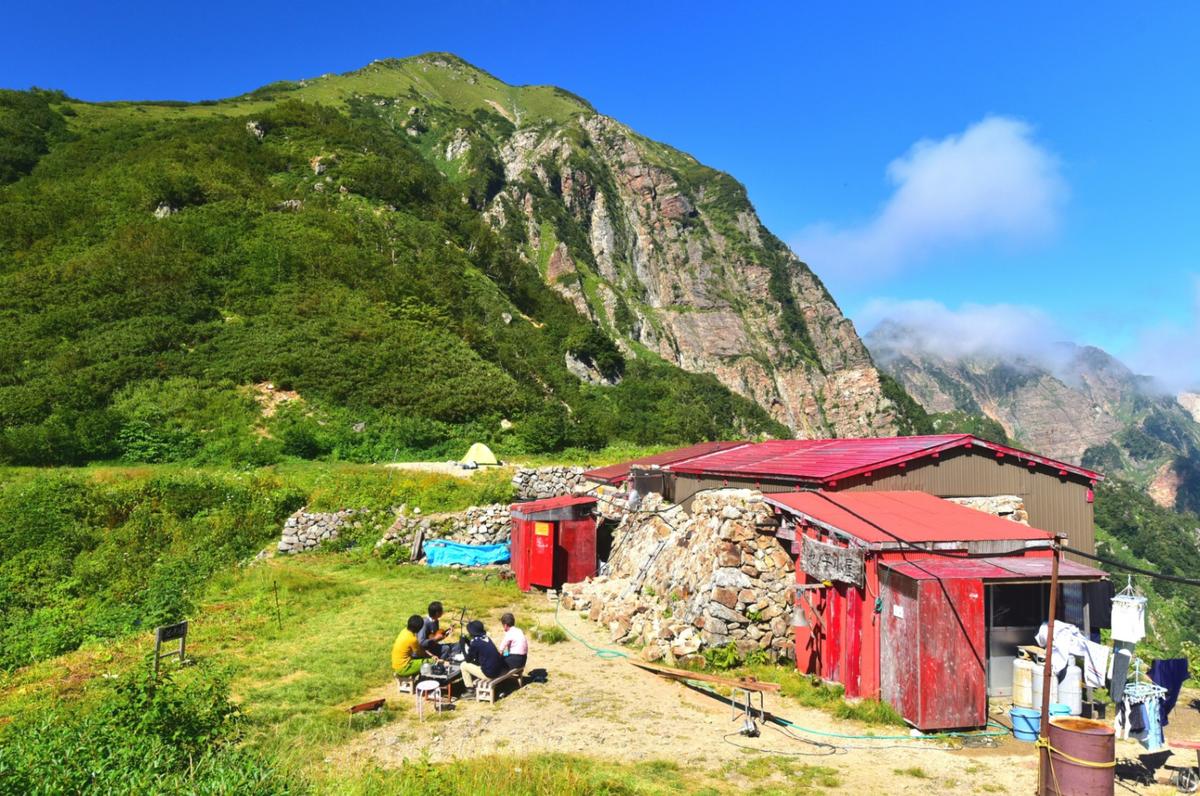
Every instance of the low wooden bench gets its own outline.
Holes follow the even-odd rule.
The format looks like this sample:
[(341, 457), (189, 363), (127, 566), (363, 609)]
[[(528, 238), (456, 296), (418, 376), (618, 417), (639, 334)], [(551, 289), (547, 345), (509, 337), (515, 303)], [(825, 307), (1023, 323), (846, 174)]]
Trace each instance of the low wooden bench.
[(415, 687), (420, 677), (420, 674), (406, 676), (402, 676), (398, 674), (394, 674), (400, 695), (409, 694), (415, 694)]
[(476, 686), (476, 701), (486, 701), (495, 704), (496, 686), (509, 680), (515, 679), (519, 688), (523, 683), (524, 667), (509, 670), (497, 677), (486, 680), (479, 680)]

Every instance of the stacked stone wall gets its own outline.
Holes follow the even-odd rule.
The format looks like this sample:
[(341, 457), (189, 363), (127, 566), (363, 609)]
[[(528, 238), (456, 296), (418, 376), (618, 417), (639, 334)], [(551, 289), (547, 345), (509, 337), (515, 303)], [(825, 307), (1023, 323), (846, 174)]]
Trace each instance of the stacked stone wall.
[(593, 489), (596, 485), (584, 478), (584, 467), (553, 466), (538, 468), (519, 468), (512, 480), (518, 501), (536, 500), (564, 495), (581, 494)]
[(702, 493), (694, 500), (692, 516), (656, 495), (647, 495), (638, 511), (625, 515), (614, 533), (609, 575), (563, 587), (563, 607), (587, 612), (589, 618), (607, 626), (614, 641), (644, 645), (646, 658), (685, 661), (704, 649), (733, 643), (743, 655), (759, 649), (775, 657), (790, 657), (793, 647), (790, 619), (795, 575), (792, 557), (775, 535), (776, 523), (771, 510), (757, 491), (733, 489)]

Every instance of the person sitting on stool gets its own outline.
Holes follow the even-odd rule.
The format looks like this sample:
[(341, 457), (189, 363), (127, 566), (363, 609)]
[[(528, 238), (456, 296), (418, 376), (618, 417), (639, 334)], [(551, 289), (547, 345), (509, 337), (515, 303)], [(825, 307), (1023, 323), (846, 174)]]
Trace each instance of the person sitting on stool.
[(419, 674), (424, 659), (429, 657), (417, 641), (417, 633), (422, 627), (422, 618), (418, 615), (413, 615), (408, 618), (405, 630), (401, 631), (394, 643), (391, 654), (392, 667), (396, 675), (400, 677), (407, 677)]
[(493, 643), (487, 635), (483, 623), (477, 619), (467, 623), (467, 631), (471, 638), (461, 669), (464, 687), (468, 689), (474, 688), (477, 680), (490, 680), (507, 672), (509, 668)]
[(422, 648), (430, 655), (440, 659), (448, 657), (451, 651), (450, 646), (441, 643), (446, 636), (453, 632), (453, 626), (444, 630), (440, 629), (440, 619), (444, 612), (442, 602), (434, 601), (428, 605), (428, 615), (423, 621), (422, 626), (417, 635), (417, 639)]
[(523, 631), (515, 626), (515, 619), (512, 613), (504, 613), (500, 620), (505, 632), (500, 648), (500, 652), (504, 657), (509, 669), (521, 669), (526, 665), (528, 653), (528, 641)]

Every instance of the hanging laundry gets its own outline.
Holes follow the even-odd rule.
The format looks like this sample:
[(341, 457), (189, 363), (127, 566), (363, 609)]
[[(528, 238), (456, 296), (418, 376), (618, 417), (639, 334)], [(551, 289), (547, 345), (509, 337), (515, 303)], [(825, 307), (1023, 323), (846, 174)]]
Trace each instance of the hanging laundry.
[(1157, 698), (1149, 698), (1140, 707), (1144, 709), (1145, 732), (1143, 737), (1139, 738), (1144, 747), (1149, 751), (1153, 752), (1161, 750), (1165, 745), (1160, 713), (1162, 700)]
[(1140, 734), (1144, 732), (1146, 728), (1146, 716), (1142, 703), (1130, 703), (1126, 702), (1127, 708), (1126, 714), (1129, 721), (1129, 729), (1132, 734)]
[[(1071, 656), (1086, 655), (1086, 639), (1077, 627), (1065, 622), (1056, 620), (1054, 627), (1053, 649), (1051, 652), (1052, 668), (1057, 675), (1071, 663)], [(1040, 646), (1045, 647), (1047, 632), (1047, 623), (1042, 623), (1035, 637), (1035, 643)]]
[(1175, 705), (1182, 685), (1190, 676), (1186, 658), (1153, 660), (1148, 673), (1150, 679), (1156, 684), (1166, 689), (1166, 693), (1160, 704), (1160, 712), (1161, 724), (1164, 728), (1168, 723), (1168, 715)]
[(1084, 584), (1084, 601), (1090, 607), (1089, 614), (1090, 625), (1093, 631), (1098, 629), (1111, 627), (1112, 601), (1114, 594), (1114, 586), (1111, 580), (1104, 580)]
[(1145, 635), (1145, 613), (1146, 597), (1133, 594), (1132, 587), (1128, 587), (1112, 599), (1112, 637), (1115, 641), (1132, 642), (1139, 642)]
[(1083, 583), (1066, 583), (1061, 586), (1062, 607), (1059, 614), (1064, 621), (1079, 626), (1083, 626), (1084, 616), (1085, 592)]
[(1092, 688), (1101, 687), (1105, 685), (1108, 668), (1110, 651), (1108, 647), (1085, 639), (1084, 643), (1086, 650), (1084, 657), (1084, 679), (1087, 686)]
[(1110, 661), (1109, 673), (1110, 685), (1110, 695), (1114, 702), (1119, 704), (1122, 700), (1133, 656), (1134, 644), (1129, 642), (1117, 642), (1114, 652)]

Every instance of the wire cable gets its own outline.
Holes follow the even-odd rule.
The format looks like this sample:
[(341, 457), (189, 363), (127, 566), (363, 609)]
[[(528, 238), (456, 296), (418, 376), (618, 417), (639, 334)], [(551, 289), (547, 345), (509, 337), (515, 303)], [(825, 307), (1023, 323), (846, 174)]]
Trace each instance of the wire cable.
[(1063, 545), (1061, 549), (1066, 552), (1081, 556), (1104, 564), (1120, 570), (1149, 577), (1192, 586), (1200, 586), (1200, 579), (1194, 579), (1157, 572), (1136, 567)]
[(872, 521), (832, 498), (828, 493), (814, 489), (813, 493), (859, 520), (886, 535), (910, 551), (956, 559), (993, 558), (1011, 556), (1016, 557), (1026, 555), (1027, 548), (1021, 548), (1011, 551), (996, 553), (975, 553), (953, 552), (932, 548), (927, 548), (908, 541)]

